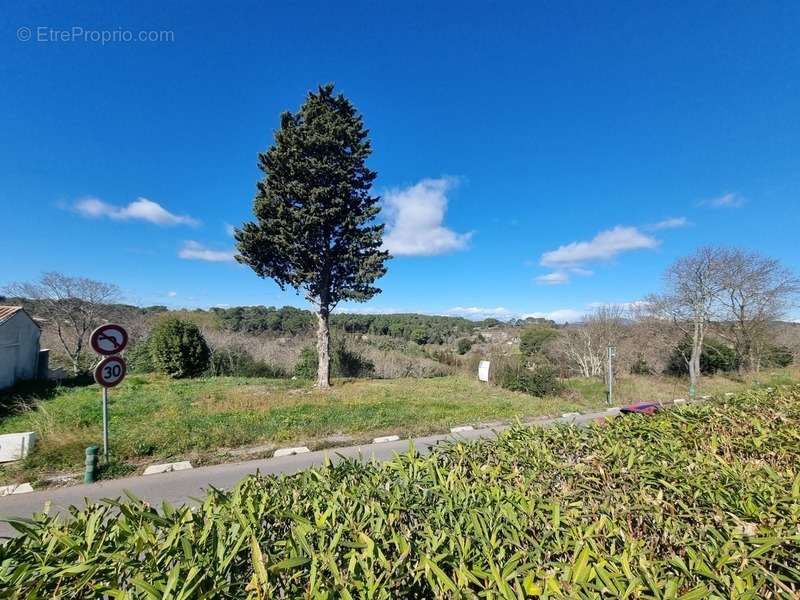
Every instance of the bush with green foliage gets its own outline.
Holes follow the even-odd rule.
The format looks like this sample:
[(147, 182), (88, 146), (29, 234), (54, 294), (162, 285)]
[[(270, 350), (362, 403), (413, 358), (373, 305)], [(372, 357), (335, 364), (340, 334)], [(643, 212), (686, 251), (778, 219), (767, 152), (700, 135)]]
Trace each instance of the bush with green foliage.
[(148, 338), (137, 342), (125, 350), (124, 356), (127, 366), (128, 371), (135, 373), (150, 373), (156, 370), (152, 357), (151, 351), (148, 342)]
[(553, 339), (558, 335), (558, 331), (553, 327), (545, 325), (537, 325), (526, 327), (520, 334), (520, 352), (525, 356), (529, 357), (542, 352), (547, 342)]
[[(374, 376), (375, 367), (373, 363), (358, 353), (348, 348), (343, 338), (333, 338), (331, 345), (331, 372), (333, 376), (352, 378), (361, 377), (366, 378)], [(295, 367), (295, 375), (300, 378), (311, 379), (316, 377), (318, 365), (318, 355), (315, 347), (307, 346), (302, 350)]]
[[(700, 364), (701, 374), (712, 375), (718, 372), (732, 372), (737, 370), (739, 365), (735, 350), (719, 340), (712, 338), (706, 338), (700, 357)], [(688, 375), (688, 366), (685, 358), (691, 354), (691, 341), (686, 337), (672, 353), (668, 362), (666, 372), (672, 375)]]
[(460, 441), (432, 448), (428, 457), (411, 451), (384, 463), (344, 459), (291, 476), (250, 476), (230, 491), (214, 490), (199, 507), (154, 506), (133, 499), (91, 504), (82, 510), (74, 509), (70, 519), (40, 513), (31, 521), (11, 520), (21, 535), (0, 545), (0, 596), (11, 598), (372, 598), (379, 600), (395, 598), (622, 598), (699, 600), (709, 598), (797, 598), (800, 593), (800, 442), (800, 387), (770, 393), (764, 390), (723, 401), (697, 404), (647, 417), (622, 417), (591, 427), (514, 428), (494, 440)]
[(647, 376), (655, 374), (655, 369), (652, 368), (643, 356), (639, 355), (633, 362), (630, 367), (630, 373), (634, 375), (640, 375)]
[(194, 323), (174, 317), (168, 317), (158, 322), (152, 330), (148, 343), (150, 349), (152, 361), (157, 371), (164, 373), (176, 378), (197, 376), (203, 373), (208, 367), (210, 352), (209, 348), (200, 330)]
[(524, 392), (539, 397), (558, 395), (564, 391), (564, 387), (559, 378), (556, 370), (547, 365), (538, 365), (532, 369), (527, 368), (522, 361), (514, 359), (498, 360), (494, 370), (493, 377), (495, 384), (510, 390)]
[(470, 351), (473, 345), (473, 341), (468, 338), (462, 338), (458, 340), (456, 348), (459, 355), (463, 355)]
[(273, 378), (287, 376), (282, 371), (263, 362), (255, 360), (245, 349), (238, 346), (228, 346), (220, 348), (216, 348), (211, 352), (207, 374), (211, 376), (268, 377)]
[(785, 346), (769, 346), (766, 351), (761, 365), (768, 368), (782, 368), (787, 367), (793, 363), (794, 359), (794, 355), (790, 347)]

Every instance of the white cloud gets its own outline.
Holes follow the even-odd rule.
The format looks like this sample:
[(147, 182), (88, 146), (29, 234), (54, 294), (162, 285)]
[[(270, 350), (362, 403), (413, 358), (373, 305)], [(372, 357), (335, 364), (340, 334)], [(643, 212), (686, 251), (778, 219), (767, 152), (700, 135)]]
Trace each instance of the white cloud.
[(454, 178), (425, 179), (414, 185), (406, 188), (389, 190), (386, 194), (383, 202), (387, 215), (387, 231), (384, 237), (383, 247), (395, 256), (429, 256), (467, 249), (472, 233), (458, 233), (443, 226), (443, 222), (448, 202), (447, 193), (457, 184)]
[(482, 319), (491, 317), (500, 319), (513, 317), (516, 313), (502, 306), (492, 307), (466, 307), (456, 306), (445, 311), (445, 314), (451, 316), (460, 316), (472, 319)]
[(378, 315), (393, 314), (414, 313), (425, 314), (417, 310), (405, 310), (393, 308), (385, 308), (369, 306), (358, 306), (338, 305), (333, 312), (340, 314), (374, 314)]
[(568, 283), (570, 279), (568, 273), (564, 271), (555, 271), (550, 273), (536, 277), (536, 282), (542, 285), (559, 285)]
[(540, 312), (526, 313), (519, 316), (523, 319), (528, 318), (542, 318), (551, 320), (560, 323), (572, 323), (582, 321), (587, 311), (566, 308), (545, 312)]
[(648, 228), (654, 230), (658, 230), (680, 228), (688, 226), (689, 222), (686, 217), (672, 217), (663, 220), (652, 225)]
[(701, 202), (701, 205), (706, 205), (715, 208), (737, 208), (743, 206), (747, 200), (741, 195), (737, 193), (726, 193), (721, 196)]
[(212, 262), (233, 262), (235, 254), (234, 250), (214, 250), (206, 247), (195, 241), (190, 240), (185, 242), (179, 252), (179, 257), (188, 260), (198, 260)]
[(177, 292), (175, 291), (168, 291), (166, 294), (167, 297), (173, 298), (177, 296)]
[(635, 227), (617, 226), (609, 230), (602, 231), (589, 241), (574, 242), (544, 253), (540, 260), (540, 265), (554, 268), (577, 267), (582, 263), (610, 259), (621, 253), (633, 250), (651, 248), (658, 245), (659, 241), (643, 233)]
[(226, 234), (230, 236), (231, 237), (233, 237), (235, 232), (235, 226), (227, 223), (224, 223), (224, 227)]
[(176, 215), (163, 208), (160, 204), (145, 198), (139, 198), (125, 206), (117, 206), (109, 204), (97, 198), (89, 197), (76, 202), (74, 210), (83, 216), (91, 218), (109, 218), (115, 220), (139, 220), (165, 226), (180, 225), (197, 225), (199, 221), (187, 215)]

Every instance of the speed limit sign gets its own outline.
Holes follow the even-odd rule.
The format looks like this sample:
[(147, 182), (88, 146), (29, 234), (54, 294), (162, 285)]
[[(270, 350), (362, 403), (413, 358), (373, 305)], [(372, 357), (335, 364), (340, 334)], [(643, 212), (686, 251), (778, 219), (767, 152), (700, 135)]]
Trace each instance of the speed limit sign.
[(104, 388), (108, 388), (116, 386), (124, 379), (126, 372), (126, 363), (121, 357), (115, 356), (110, 356), (101, 361), (94, 370), (94, 378), (97, 383)]

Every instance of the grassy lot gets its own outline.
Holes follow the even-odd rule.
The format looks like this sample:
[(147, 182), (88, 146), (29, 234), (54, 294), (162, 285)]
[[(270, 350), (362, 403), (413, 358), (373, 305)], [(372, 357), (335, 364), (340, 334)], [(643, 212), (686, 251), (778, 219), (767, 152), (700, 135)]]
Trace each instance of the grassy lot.
[[(360, 440), (383, 434), (416, 435), (446, 430), (453, 425), (531, 417), (597, 406), (603, 400), (549, 398), (541, 399), (488, 386), (466, 376), (418, 379), (338, 381), (331, 392), (318, 392), (307, 382), (282, 379), (241, 378), (212, 378), (173, 380), (158, 375), (130, 376), (121, 386), (110, 391), (111, 446), (116, 460), (133, 464), (171, 457), (189, 457), (199, 462), (214, 461), (220, 449), (252, 445), (306, 443), (317, 446), (326, 445), (324, 438), (345, 434)], [(0, 476), (5, 480), (19, 480), (47, 472), (82, 470), (84, 448), (101, 440), (101, 414), (100, 387), (93, 385), (54, 388), (44, 393), (33, 385), (15, 398), (27, 408), (2, 419), (0, 433), (34, 430), (41, 436), (35, 450), (24, 462), (3, 467)]]
[[(302, 443), (314, 448), (335, 445), (337, 435), (361, 440), (384, 434), (416, 435), (444, 431), (454, 425), (521, 419), (604, 406), (605, 393), (602, 381), (568, 380), (569, 393), (564, 398), (538, 398), (485, 385), (466, 375), (427, 379), (406, 379), (338, 381), (332, 391), (320, 392), (304, 381), (252, 378), (210, 378), (175, 380), (155, 375), (132, 376), (110, 392), (111, 446), (119, 475), (133, 470), (136, 466), (170, 458), (206, 463), (232, 459), (225, 449), (266, 445), (261, 454), (269, 452), (269, 446)], [(100, 389), (97, 385), (49, 386), (29, 384), (0, 399), (6, 415), (0, 418), (0, 433), (35, 430), (40, 440), (27, 460), (0, 467), (0, 482), (31, 481), (45, 474), (82, 471), (85, 447), (101, 442), (101, 412)], [(685, 382), (668, 378), (640, 377), (620, 381), (617, 401), (664, 400), (685, 395)], [(705, 379), (704, 393), (740, 390), (751, 382), (719, 378)], [(790, 377), (784, 371), (761, 378), (771, 382)]]

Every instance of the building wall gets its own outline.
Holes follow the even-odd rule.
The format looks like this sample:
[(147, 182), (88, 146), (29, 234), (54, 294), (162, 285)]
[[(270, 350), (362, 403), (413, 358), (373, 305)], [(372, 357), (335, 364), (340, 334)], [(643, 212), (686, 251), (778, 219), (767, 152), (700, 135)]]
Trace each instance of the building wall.
[(27, 314), (20, 311), (0, 325), (0, 389), (12, 386), (17, 380), (32, 379), (36, 377), (39, 346), (40, 330)]

